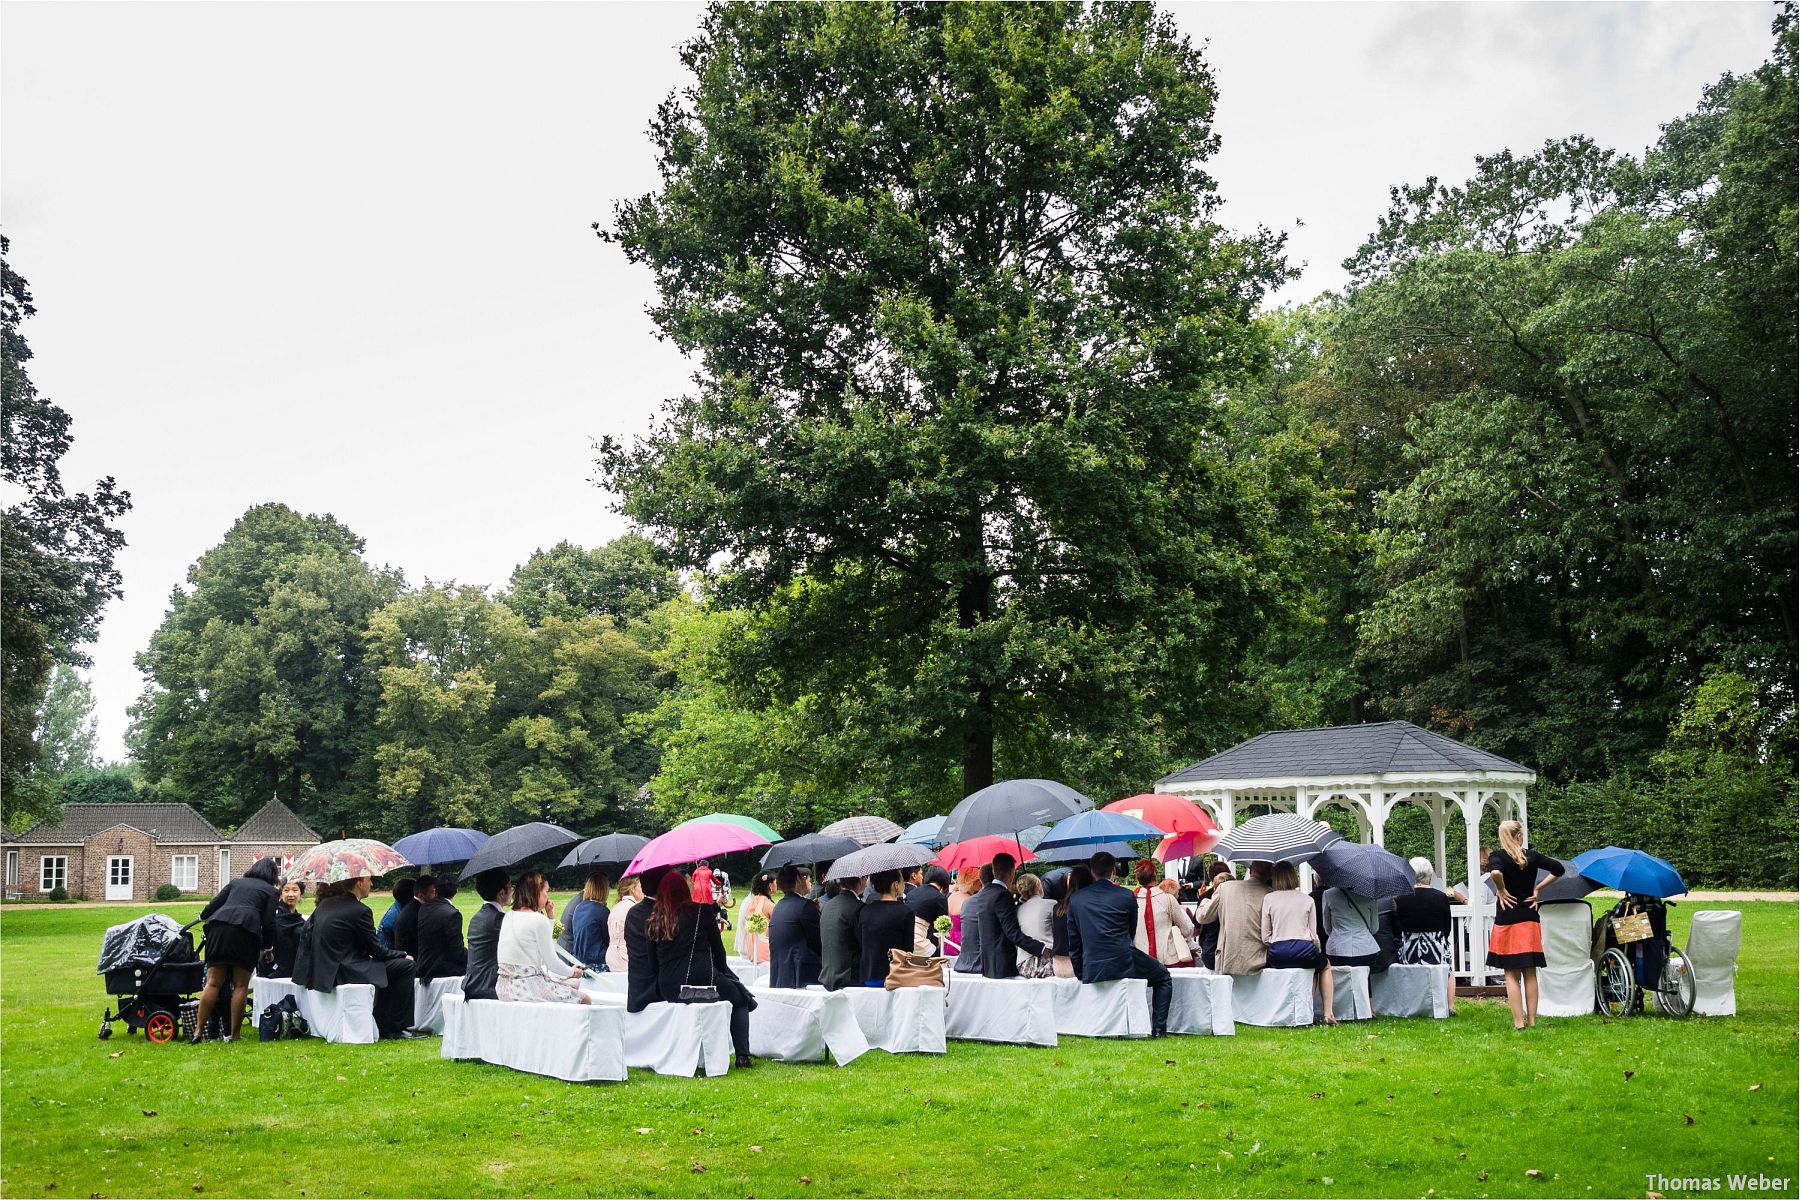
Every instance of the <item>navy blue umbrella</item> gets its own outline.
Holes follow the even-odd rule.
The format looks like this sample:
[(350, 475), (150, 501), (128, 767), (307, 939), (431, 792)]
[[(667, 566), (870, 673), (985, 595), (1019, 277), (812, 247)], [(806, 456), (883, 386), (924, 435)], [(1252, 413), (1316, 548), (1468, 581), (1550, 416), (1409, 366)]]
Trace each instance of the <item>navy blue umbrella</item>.
[(1357, 896), (1372, 899), (1410, 894), (1414, 890), (1415, 876), (1407, 861), (1380, 846), (1346, 841), (1330, 843), (1311, 863), (1313, 869), (1326, 884)]
[(451, 827), (436, 827), (405, 836), (391, 845), (393, 849), (413, 863), (426, 864), (446, 864), (466, 861), (474, 855), (488, 839), (489, 835), (474, 829)]

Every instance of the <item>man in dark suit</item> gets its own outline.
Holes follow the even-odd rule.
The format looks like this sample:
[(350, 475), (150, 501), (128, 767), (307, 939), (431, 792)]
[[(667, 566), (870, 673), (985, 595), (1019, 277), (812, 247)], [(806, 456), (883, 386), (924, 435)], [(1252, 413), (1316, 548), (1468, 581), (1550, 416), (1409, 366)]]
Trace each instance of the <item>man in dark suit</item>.
[(820, 916), (821, 960), (820, 983), (828, 990), (839, 990), (845, 987), (861, 985), (864, 981), (860, 978), (861, 959), (860, 916), (864, 903), (861, 897), (864, 881), (860, 879), (842, 881), (836, 894), (825, 906)]
[(941, 948), (941, 940), (934, 926), (936, 918), (947, 915), (947, 893), (951, 882), (949, 874), (943, 867), (934, 864), (923, 872), (922, 882), (906, 894), (905, 902), (916, 920), (923, 921), (927, 937), (934, 950)]
[[(1048, 955), (1049, 948), (1023, 931), (1017, 920), (1016, 905), (1011, 889), (1017, 863), (1013, 856), (1003, 853), (995, 856), (992, 864), (993, 879), (977, 897), (982, 900), (978, 918), (981, 964), (981, 973), (988, 978), (1002, 979), (1016, 977), (1018, 973), (1016, 949), (1040, 957)], [(964, 925), (969, 924), (965, 908)]]
[(1102, 851), (1088, 860), (1093, 882), (1077, 891), (1068, 904), (1067, 921), (1070, 955), (1084, 984), (1126, 978), (1143, 978), (1151, 987), (1151, 1037), (1166, 1036), (1172, 993), (1172, 980), (1167, 968), (1132, 944), (1138, 915), (1136, 897), (1113, 881), (1115, 857)]
[(447, 875), (440, 877), (422, 876), (414, 894), (419, 906), (416, 922), (417, 951), (415, 956), (416, 976), (419, 982), (429, 982), (439, 978), (462, 976), (467, 968), (467, 954), (463, 940), (463, 918), (452, 902), (457, 889), (454, 876)]
[(374, 1013), (379, 1034), (384, 1039), (427, 1036), (410, 1028), (414, 1019), (414, 965), (411, 957), (379, 943), (372, 914), (363, 901), (371, 892), (373, 880), (365, 876), (340, 886), (345, 889), (319, 902), (309, 925), (310, 951), (304, 985), (316, 991), (330, 991), (343, 984), (372, 984), (377, 988)]
[(402, 906), (396, 917), (394, 929), (394, 947), (417, 959), (418, 951), (417, 922), (421, 905), (421, 894), (428, 880), (435, 884), (435, 876), (422, 875), (415, 881), (413, 897)]
[(476, 891), (485, 903), (469, 918), (466, 964), (462, 994), (466, 1000), (497, 999), (498, 962), (497, 951), (501, 925), (510, 896), (510, 881), (504, 869), (492, 868), (477, 874)]
[(820, 982), (821, 952), (820, 912), (808, 897), (811, 882), (790, 864), (779, 869), (776, 886), (783, 894), (773, 909), (769, 924), (770, 962), (770, 987), (801, 988)]

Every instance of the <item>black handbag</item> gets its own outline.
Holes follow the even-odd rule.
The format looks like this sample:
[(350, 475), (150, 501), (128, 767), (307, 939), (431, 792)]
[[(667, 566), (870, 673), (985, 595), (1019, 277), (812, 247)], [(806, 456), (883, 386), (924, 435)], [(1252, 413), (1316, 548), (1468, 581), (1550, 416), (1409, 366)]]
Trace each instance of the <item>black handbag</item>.
[[(684, 973), (684, 983), (680, 986), (678, 994), (681, 1003), (716, 1003), (720, 998), (716, 985), (712, 982), (702, 985), (691, 984), (685, 981), (691, 978), (691, 970), (702, 924), (700, 912), (696, 912), (693, 939), (690, 946), (690, 955)], [(715, 969), (710, 954), (707, 960), (709, 967), (709, 976), (716, 978), (713, 974)]]
[(258, 1042), (267, 1042), (279, 1040), (284, 1036), (286, 1022), (285, 1015), (280, 1004), (271, 1004), (261, 1012), (258, 1022)]

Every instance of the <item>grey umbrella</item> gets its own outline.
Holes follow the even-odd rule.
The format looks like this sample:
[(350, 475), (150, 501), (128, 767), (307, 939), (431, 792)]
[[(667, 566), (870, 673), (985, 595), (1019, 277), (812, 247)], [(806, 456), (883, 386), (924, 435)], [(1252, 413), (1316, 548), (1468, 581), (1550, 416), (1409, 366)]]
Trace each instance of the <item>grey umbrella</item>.
[(1404, 859), (1380, 846), (1341, 840), (1328, 845), (1310, 864), (1327, 886), (1337, 887), (1356, 896), (1372, 899), (1411, 894), (1415, 883), (1414, 873)]
[(915, 844), (879, 844), (844, 855), (836, 861), (826, 876), (827, 881), (859, 878), (891, 870), (906, 870), (927, 865), (934, 859), (934, 853), (930, 848)]
[(1094, 807), (1092, 800), (1064, 784), (1046, 779), (1016, 779), (998, 782), (971, 794), (958, 804), (946, 818), (935, 839), (939, 845), (947, 845), (985, 835), (997, 835), (1017, 838), (1020, 832), (1035, 826), (1052, 824), (1064, 818)]
[(1344, 839), (1323, 822), (1301, 817), (1291, 813), (1277, 812), (1254, 818), (1228, 832), (1214, 847), (1213, 853), (1227, 862), (1256, 861), (1302, 863), (1317, 857), (1327, 846)]
[(846, 836), (829, 836), (821, 832), (787, 840), (770, 847), (762, 859), (762, 868), (770, 870), (789, 865), (799, 865), (830, 861), (859, 850), (861, 846), (853, 839)]
[(859, 846), (868, 846), (888, 841), (901, 835), (906, 830), (901, 825), (888, 819), (867, 815), (858, 815), (842, 819), (819, 830), (819, 834), (854, 839)]
[[(1538, 892), (1539, 904), (1578, 902), (1602, 886), (1584, 876), (1567, 860), (1559, 860), (1565, 869), (1563, 875), (1554, 879)], [(1540, 883), (1543, 875), (1547, 872), (1540, 872)]]
[(459, 878), (469, 879), (488, 869), (507, 867), (560, 850), (583, 840), (583, 835), (558, 825), (545, 822), (531, 822), (512, 827), (488, 839), (467, 862)]
[(558, 865), (563, 867), (618, 864), (622, 865), (630, 863), (644, 846), (648, 844), (649, 839), (638, 835), (622, 834), (610, 834), (588, 839), (571, 849)]

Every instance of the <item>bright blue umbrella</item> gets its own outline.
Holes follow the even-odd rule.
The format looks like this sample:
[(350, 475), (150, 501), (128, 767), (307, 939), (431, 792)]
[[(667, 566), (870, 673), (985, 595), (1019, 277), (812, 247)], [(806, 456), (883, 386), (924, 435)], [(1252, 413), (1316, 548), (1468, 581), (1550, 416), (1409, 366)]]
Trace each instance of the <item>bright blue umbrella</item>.
[(1142, 849), (1125, 842), (1111, 842), (1072, 844), (1041, 850), (1035, 853), (1038, 860), (1057, 863), (1086, 863), (1093, 854), (1100, 852), (1111, 853), (1116, 859), (1125, 860), (1143, 857)]
[(477, 830), (453, 827), (436, 827), (409, 835), (392, 844), (392, 848), (412, 862), (423, 864), (445, 864), (463, 862), (471, 858), (488, 839), (488, 835)]
[(1161, 828), (1139, 818), (1123, 813), (1095, 809), (1081, 812), (1057, 822), (1035, 849), (1042, 857), (1042, 851), (1074, 846), (1086, 846), (1142, 839), (1162, 839), (1166, 834)]
[(939, 815), (925, 818), (908, 825), (895, 840), (897, 844), (915, 844), (935, 847), (937, 834), (947, 817)]
[(1664, 898), (1687, 893), (1687, 886), (1673, 866), (1666, 861), (1638, 850), (1609, 846), (1577, 855), (1569, 862), (1581, 875), (1601, 885), (1640, 895)]

